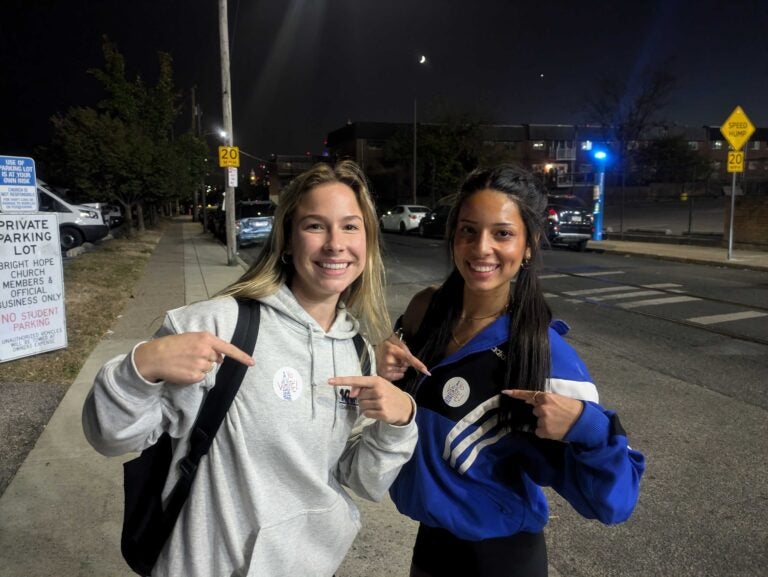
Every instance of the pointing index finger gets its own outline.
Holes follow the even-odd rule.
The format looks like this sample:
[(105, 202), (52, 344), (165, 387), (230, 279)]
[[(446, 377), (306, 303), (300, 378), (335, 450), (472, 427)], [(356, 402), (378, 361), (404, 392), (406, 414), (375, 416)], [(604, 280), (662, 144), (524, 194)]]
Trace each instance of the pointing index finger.
[(405, 344), (400, 341), (400, 344), (397, 344), (393, 352), (396, 357), (406, 362), (419, 372), (428, 376), (432, 376), (425, 364), (412, 354)]
[(541, 391), (526, 390), (514, 389), (508, 389), (506, 390), (502, 390), (501, 392), (506, 395), (523, 401), (530, 404), (535, 405), (536, 397), (538, 395), (542, 395)]
[(371, 377), (359, 376), (348, 376), (346, 377), (333, 377), (328, 379), (328, 384), (332, 386), (341, 386), (361, 388), (369, 388), (374, 386)]
[(216, 352), (229, 357), (247, 366), (254, 366), (254, 361), (252, 356), (246, 353), (237, 347), (225, 341), (221, 340), (214, 348)]

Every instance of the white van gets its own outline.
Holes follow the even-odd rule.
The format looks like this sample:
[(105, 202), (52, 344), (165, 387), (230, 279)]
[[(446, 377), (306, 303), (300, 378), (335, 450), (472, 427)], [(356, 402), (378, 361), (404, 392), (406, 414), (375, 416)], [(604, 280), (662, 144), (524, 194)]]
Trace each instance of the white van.
[(99, 210), (86, 206), (70, 204), (50, 190), (44, 182), (38, 179), (37, 184), (39, 207), (39, 212), (54, 212), (58, 214), (60, 234), (60, 243), (63, 252), (81, 245), (85, 242), (94, 242), (103, 238), (109, 234), (109, 227), (105, 223)]

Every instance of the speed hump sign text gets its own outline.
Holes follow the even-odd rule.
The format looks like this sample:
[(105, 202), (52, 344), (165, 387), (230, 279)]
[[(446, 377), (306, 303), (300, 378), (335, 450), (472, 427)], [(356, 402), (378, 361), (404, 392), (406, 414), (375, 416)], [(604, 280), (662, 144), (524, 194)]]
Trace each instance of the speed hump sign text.
[(235, 146), (219, 146), (219, 166), (223, 168), (228, 167), (233, 167), (238, 168), (240, 165), (240, 159), (239, 148)]
[[(720, 128), (720, 131), (735, 151), (739, 151), (749, 139), (755, 131), (755, 127), (740, 106), (736, 106), (731, 114)], [(730, 164), (730, 156), (729, 158), (729, 166)]]

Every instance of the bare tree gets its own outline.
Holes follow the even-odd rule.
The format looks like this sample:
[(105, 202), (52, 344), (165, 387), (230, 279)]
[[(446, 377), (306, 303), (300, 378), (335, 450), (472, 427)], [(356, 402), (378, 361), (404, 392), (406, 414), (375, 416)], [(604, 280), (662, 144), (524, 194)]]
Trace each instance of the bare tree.
[(588, 121), (606, 128), (616, 144), (616, 166), (623, 188), (630, 161), (629, 149), (642, 138), (654, 124), (661, 110), (667, 105), (672, 94), (677, 87), (677, 75), (673, 73), (671, 60), (646, 67), (640, 74), (624, 80), (605, 76), (599, 81), (597, 91), (586, 100)]

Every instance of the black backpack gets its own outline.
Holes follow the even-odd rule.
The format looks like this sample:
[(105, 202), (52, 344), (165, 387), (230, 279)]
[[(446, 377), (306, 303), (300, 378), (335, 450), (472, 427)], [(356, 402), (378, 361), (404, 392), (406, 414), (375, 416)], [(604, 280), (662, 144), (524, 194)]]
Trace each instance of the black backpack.
[[(172, 460), (173, 444), (169, 434), (164, 432), (156, 443), (143, 451), (140, 456), (124, 464), (124, 511), (121, 544), (122, 555), (133, 571), (143, 576), (149, 576), (171, 532), (189, 494), (199, 461), (208, 451), (219, 427), (237, 393), (248, 367), (226, 356), (217, 373), (215, 384), (206, 397), (190, 437), (189, 452), (179, 463), (179, 479), (169, 495), (167, 506), (163, 509), (162, 494)], [(254, 351), (260, 319), (260, 305), (257, 300), (238, 300), (238, 319), (231, 343), (243, 351)], [(370, 361), (364, 339), (358, 334), (353, 338), (364, 376), (370, 374)]]

